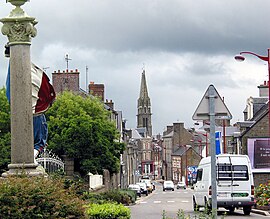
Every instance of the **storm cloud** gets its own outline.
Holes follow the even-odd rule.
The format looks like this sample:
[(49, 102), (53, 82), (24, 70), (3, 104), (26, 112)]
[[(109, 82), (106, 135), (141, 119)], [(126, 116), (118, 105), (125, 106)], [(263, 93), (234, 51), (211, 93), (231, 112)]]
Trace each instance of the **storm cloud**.
[[(243, 112), (246, 100), (249, 96), (258, 96), (257, 86), (267, 79), (267, 67), (264, 62), (249, 56), (245, 63), (238, 63), (232, 58), (241, 51), (246, 50), (265, 55), (269, 46), (270, 29), (266, 27), (269, 15), (270, 2), (263, 0), (241, 0), (227, 1), (205, 0), (198, 1), (178, 0), (75, 0), (46, 0), (46, 2), (38, 0), (30, 0), (23, 7), (27, 14), (36, 18), (39, 23), (36, 26), (38, 34), (32, 41), (31, 49), (33, 62), (45, 69), (51, 78), (51, 72), (59, 69), (63, 70), (67, 67), (64, 57), (67, 52), (71, 59), (68, 65), (70, 69), (79, 69), (81, 87), (86, 90), (86, 84), (92, 81), (105, 84), (105, 98), (114, 100), (117, 111), (122, 109), (124, 117), (128, 120), (127, 126), (136, 127), (136, 104), (138, 99), (142, 67), (145, 66), (148, 89), (152, 104), (154, 133), (162, 132), (167, 125), (177, 121), (184, 122), (186, 127), (193, 126), (192, 116), (198, 104), (209, 85), (213, 84), (224, 99), (233, 116), (233, 122), (243, 120)], [(2, 55), (0, 59), (0, 87), (4, 87), (8, 60)], [(2, 1), (1, 6), (0, 17), (7, 17), (13, 7)], [(3, 48), (8, 39), (3, 35), (0, 39), (0, 44)], [(86, 65), (90, 71), (86, 77)]]

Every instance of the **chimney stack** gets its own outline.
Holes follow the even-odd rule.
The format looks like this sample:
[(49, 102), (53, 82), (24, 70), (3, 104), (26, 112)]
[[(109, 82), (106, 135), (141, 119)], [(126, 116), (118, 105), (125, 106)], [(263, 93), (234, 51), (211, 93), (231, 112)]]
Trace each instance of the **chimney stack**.
[(269, 83), (266, 81), (264, 81), (264, 83), (258, 86), (259, 90), (259, 97), (268, 97), (268, 95)]
[(94, 82), (90, 82), (89, 86), (88, 84), (89, 92), (90, 94), (97, 97), (100, 97), (103, 102), (104, 102), (104, 84), (95, 84)]
[(114, 102), (111, 101), (113, 100), (108, 101), (107, 98), (105, 104), (111, 108), (113, 111), (114, 109)]

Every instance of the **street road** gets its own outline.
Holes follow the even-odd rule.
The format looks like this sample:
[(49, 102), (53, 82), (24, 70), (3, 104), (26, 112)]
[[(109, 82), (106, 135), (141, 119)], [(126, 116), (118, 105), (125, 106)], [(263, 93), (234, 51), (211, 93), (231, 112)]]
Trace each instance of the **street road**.
[[(138, 199), (138, 203), (136, 205), (130, 206), (131, 211), (132, 219), (162, 219), (163, 210), (165, 210), (167, 218), (173, 219), (177, 219), (177, 213), (179, 209), (182, 209), (185, 213), (186, 218), (189, 215), (195, 218), (195, 214), (192, 208), (192, 198), (193, 190), (189, 189), (185, 190), (179, 190), (175, 189), (174, 191), (168, 191), (162, 192), (162, 186), (158, 185), (153, 193), (148, 196), (141, 195), (143, 196)], [(234, 214), (229, 214), (229, 212), (222, 208), (218, 210), (218, 218), (224, 218), (224, 214), (226, 214), (225, 218), (231, 219), (254, 218), (252, 219), (259, 218), (270, 218), (270, 217), (264, 216), (257, 214), (251, 213), (251, 216), (245, 216), (242, 210), (235, 210)], [(200, 210), (203, 212), (203, 209)]]

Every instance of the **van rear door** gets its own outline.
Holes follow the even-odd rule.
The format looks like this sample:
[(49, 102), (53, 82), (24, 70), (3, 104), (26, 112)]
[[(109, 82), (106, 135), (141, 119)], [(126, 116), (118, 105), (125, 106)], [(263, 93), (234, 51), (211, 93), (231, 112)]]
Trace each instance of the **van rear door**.
[(219, 157), (217, 160), (217, 175), (218, 187), (217, 194), (218, 200), (226, 201), (230, 201), (234, 202), (241, 203), (241, 201), (246, 201), (250, 199), (251, 193), (251, 180), (249, 164), (246, 157), (238, 156), (229, 156), (227, 157)]
[(251, 171), (249, 167), (249, 163), (246, 157), (232, 157), (232, 195), (233, 201), (237, 202), (246, 201), (251, 198), (251, 186), (253, 183), (251, 172)]
[(218, 157), (217, 160), (217, 201), (230, 202), (232, 202), (232, 198), (231, 194), (233, 190), (232, 181), (231, 182), (232, 170), (232, 166), (229, 158), (227, 157)]

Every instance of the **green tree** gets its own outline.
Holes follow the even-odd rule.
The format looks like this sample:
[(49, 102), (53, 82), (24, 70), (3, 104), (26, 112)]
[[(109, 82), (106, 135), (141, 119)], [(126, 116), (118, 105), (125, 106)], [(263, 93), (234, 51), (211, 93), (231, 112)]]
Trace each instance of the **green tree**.
[(89, 172), (94, 173), (102, 173), (103, 169), (108, 169), (111, 173), (115, 173), (119, 170), (120, 164), (120, 155), (124, 149), (124, 144), (116, 140), (119, 139), (119, 133), (115, 126), (115, 124), (109, 120), (110, 113), (104, 109), (104, 106), (99, 99), (91, 97), (85, 97), (85, 98), (70, 92), (65, 92), (59, 96), (46, 114), (47, 116), (49, 131), (49, 137), (48, 142), (49, 146), (57, 155), (66, 155), (74, 158), (79, 167), (79, 171), (83, 176)]
[(11, 145), (10, 140), (11, 142), (10, 127), (10, 107), (8, 101), (6, 97), (6, 89), (1, 87), (0, 92), (0, 174), (6, 170), (7, 170), (7, 166), (10, 162)]

